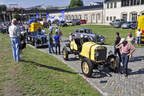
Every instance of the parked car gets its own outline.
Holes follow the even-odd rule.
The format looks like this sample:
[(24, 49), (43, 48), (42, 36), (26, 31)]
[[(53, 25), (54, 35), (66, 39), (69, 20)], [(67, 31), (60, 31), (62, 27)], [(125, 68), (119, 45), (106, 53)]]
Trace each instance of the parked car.
[(73, 35), (75, 35), (76, 38), (83, 38), (81, 37), (89, 39), (89, 41), (90, 41), (100, 44), (104, 44), (105, 39), (104, 36), (93, 33), (92, 34), (92, 29), (86, 29), (83, 28), (79, 29), (75, 29)]
[(72, 20), (69, 20), (66, 22), (67, 26), (74, 26)]
[(130, 27), (130, 28), (134, 30), (137, 29), (137, 22), (133, 22)]
[(80, 24), (86, 24), (86, 20), (80, 20)]
[(74, 20), (70, 20), (65, 23), (69, 26), (81, 25), (79, 24), (81, 24), (79, 19), (72, 19)]
[(123, 23), (124, 23), (126, 22), (122, 19), (116, 19), (116, 20), (111, 22), (110, 24), (115, 28), (120, 28)]
[(67, 26), (66, 22), (65, 21), (61, 21), (57, 23), (57, 27), (58, 26), (64, 27)]
[(28, 32), (26, 38), (26, 43), (29, 44), (34, 45), (37, 49), (37, 47), (48, 46), (48, 45), (47, 41), (48, 43), (47, 39), (47, 35), (46, 35), (41, 32), (37, 32), (39, 31), (35, 32)]
[(127, 23), (123, 23), (121, 26), (121, 28), (126, 29), (130, 28), (130, 26), (134, 23), (130, 22), (125, 22)]
[(1, 24), (0, 28), (0, 32), (4, 34), (8, 34), (9, 33), (8, 30), (8, 26), (4, 26), (6, 25), (2, 26)]

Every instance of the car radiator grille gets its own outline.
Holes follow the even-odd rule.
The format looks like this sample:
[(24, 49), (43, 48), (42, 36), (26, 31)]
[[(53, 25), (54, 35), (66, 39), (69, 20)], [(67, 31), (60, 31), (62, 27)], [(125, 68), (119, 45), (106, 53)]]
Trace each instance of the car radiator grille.
[(100, 55), (96, 57), (96, 59), (97, 61), (106, 60), (106, 56), (107, 52), (106, 50), (97, 50), (96, 52), (100, 53), (98, 54)]
[(47, 41), (48, 40), (44, 37), (42, 37), (42, 43), (46, 43)]

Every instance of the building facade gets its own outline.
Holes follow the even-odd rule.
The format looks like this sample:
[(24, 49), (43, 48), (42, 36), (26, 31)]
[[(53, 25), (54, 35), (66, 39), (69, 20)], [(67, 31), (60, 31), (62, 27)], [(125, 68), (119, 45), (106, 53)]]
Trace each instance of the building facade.
[(126, 21), (137, 21), (137, 18), (138, 16), (143, 14), (144, 12), (144, 0), (106, 0), (104, 3), (104, 10), (103, 8), (104, 12), (104, 19), (106, 20), (104, 20), (106, 24), (108, 24), (112, 21), (116, 19), (122, 19)]
[(39, 13), (41, 18), (46, 18), (47, 12), (49, 12), (49, 15), (52, 16), (62, 16), (61, 11), (65, 11), (65, 18), (66, 20), (77, 19), (83, 19), (87, 20), (87, 23), (90, 24), (104, 24), (108, 25), (111, 22), (116, 19), (122, 19), (126, 21), (137, 21), (137, 17), (140, 15), (144, 14), (144, 0), (105, 0), (102, 4), (90, 6), (86, 6), (78, 8), (63, 9), (55, 10), (43, 10), (36, 11), (38, 10), (28, 11), (23, 11), (22, 15), (23, 14), (27, 15), (27, 17), (35, 17), (37, 12), (38, 13)]

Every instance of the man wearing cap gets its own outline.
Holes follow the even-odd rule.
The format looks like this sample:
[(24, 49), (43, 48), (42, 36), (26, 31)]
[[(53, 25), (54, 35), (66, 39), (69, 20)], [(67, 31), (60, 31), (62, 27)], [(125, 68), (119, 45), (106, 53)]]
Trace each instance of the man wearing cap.
[(20, 30), (17, 24), (17, 20), (16, 19), (12, 19), (12, 23), (10, 27), (9, 28), (9, 35), (11, 39), (12, 48), (13, 56), (14, 60), (17, 62), (21, 61), (20, 60), (20, 55), (19, 51), (20, 53), (19, 49), (20, 39), (19, 38), (20, 34)]
[(130, 43), (127, 42), (125, 38), (122, 38), (120, 42), (120, 43), (115, 47), (120, 48), (121, 56), (122, 63), (123, 65), (124, 71), (126, 78), (128, 75), (128, 68), (129, 56), (135, 51), (135, 47)]

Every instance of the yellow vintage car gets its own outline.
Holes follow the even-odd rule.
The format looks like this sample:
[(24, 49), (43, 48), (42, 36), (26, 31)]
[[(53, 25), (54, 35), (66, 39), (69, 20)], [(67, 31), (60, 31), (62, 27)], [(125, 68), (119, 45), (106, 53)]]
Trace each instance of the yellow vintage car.
[(140, 15), (142, 16), (139, 16), (137, 21), (138, 21), (137, 29), (136, 29), (135, 34), (137, 37), (137, 31), (139, 27), (142, 32), (141, 41), (143, 44), (144, 42), (144, 15)]
[(97, 69), (100, 70), (106, 67), (107, 67), (111, 70), (113, 71), (117, 71), (119, 67), (119, 61), (118, 57), (112, 54), (109, 54), (107, 57), (107, 48), (104, 46), (97, 44), (94, 42), (89, 41), (87, 38), (76, 38), (72, 40), (68, 43), (67, 43), (63, 49), (63, 57), (65, 60), (69, 60), (69, 54), (73, 54), (78, 55), (80, 60), (81, 60), (81, 69), (84, 75), (88, 77), (91, 77), (93, 72), (93, 69)]
[(37, 29), (42, 29), (42, 24), (38, 22), (34, 22), (30, 24), (29, 31), (31, 32), (35, 32), (39, 30)]

